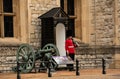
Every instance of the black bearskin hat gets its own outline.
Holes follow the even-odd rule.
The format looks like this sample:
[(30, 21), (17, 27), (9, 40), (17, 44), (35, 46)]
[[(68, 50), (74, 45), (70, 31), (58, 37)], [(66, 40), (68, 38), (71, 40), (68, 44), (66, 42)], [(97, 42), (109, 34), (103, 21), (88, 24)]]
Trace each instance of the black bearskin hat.
[(67, 30), (66, 36), (68, 36), (66, 37), (72, 36), (72, 30)]

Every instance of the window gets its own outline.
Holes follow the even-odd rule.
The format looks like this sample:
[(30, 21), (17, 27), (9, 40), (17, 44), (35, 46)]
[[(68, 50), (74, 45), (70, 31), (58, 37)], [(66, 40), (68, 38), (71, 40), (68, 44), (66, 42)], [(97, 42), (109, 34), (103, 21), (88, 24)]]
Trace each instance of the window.
[(28, 32), (28, 24), (31, 24), (26, 22), (28, 22), (28, 0), (0, 0), (0, 40), (1, 44), (0, 45), (9, 45), (7, 46), (11, 45), (9, 46), (13, 45), (17, 45), (19, 44), (28, 42), (28, 37), (29, 39)]
[(71, 30), (72, 30), (72, 35), (75, 36), (75, 30), (74, 32), (75, 26), (75, 17), (74, 13), (75, 15), (74, 10), (74, 0), (62, 0), (60, 1), (61, 5), (61, 6), (64, 10), (70, 17), (70, 19), (68, 23), (68, 29)]
[(74, 0), (60, 0), (60, 5), (69, 16), (74, 16), (74, 8), (75, 10), (74, 4)]
[(67, 11), (68, 15), (74, 15), (74, 0), (67, 0)]
[(16, 7), (17, 3), (18, 0), (0, 0), (0, 38), (4, 38), (8, 37), (12, 38), (18, 35), (15, 34), (18, 34), (14, 31), (17, 30), (17, 28), (16, 30), (17, 24), (15, 22), (15, 21), (17, 17), (16, 13), (17, 11), (16, 12), (17, 8), (17, 5)]
[(3, 0), (3, 11), (6, 12), (12, 13), (13, 11), (12, 2), (13, 4), (12, 0)]
[(4, 37), (13, 37), (13, 16), (4, 16)]

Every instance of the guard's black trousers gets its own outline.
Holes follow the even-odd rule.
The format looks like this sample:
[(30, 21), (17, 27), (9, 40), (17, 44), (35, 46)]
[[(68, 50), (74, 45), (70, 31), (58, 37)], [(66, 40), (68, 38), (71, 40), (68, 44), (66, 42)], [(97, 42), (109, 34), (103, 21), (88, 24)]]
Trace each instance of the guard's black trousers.
[[(73, 70), (74, 69), (74, 65), (72, 64), (67, 64), (67, 66), (69, 70)], [(69, 54), (69, 55), (74, 62), (74, 60), (75, 54)]]

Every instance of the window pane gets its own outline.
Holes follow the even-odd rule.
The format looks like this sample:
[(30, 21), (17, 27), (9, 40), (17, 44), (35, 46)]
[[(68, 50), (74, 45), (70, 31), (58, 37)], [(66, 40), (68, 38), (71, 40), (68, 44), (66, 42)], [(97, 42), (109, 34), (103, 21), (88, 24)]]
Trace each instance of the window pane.
[(4, 12), (12, 12), (13, 11), (12, 6), (12, 0), (3, 0), (3, 8)]
[(68, 2), (67, 7), (68, 11), (67, 9), (68, 12), (68, 15), (74, 15), (74, 0), (67, 0), (67, 4)]
[(74, 22), (75, 24), (74, 19), (69, 19), (68, 28), (70, 30), (72, 30), (72, 36), (75, 36), (74, 29), (75, 31), (74, 27), (75, 29), (74, 25), (75, 26)]
[(60, 0), (60, 5), (64, 10), (64, 0)]
[(13, 16), (4, 16), (4, 36), (7, 37), (13, 37)]

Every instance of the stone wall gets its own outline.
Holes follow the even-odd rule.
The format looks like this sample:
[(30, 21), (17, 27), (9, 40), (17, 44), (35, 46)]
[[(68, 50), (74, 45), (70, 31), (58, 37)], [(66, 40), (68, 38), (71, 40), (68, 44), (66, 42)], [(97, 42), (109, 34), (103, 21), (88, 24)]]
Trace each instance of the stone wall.
[[(116, 48), (113, 46), (83, 46), (85, 47), (80, 47), (76, 48), (76, 59), (78, 59), (80, 64), (80, 68), (82, 69), (87, 68), (102, 68), (102, 58), (106, 59), (105, 60), (106, 68), (111, 68), (111, 66), (114, 62), (115, 57), (114, 59), (114, 57)], [(113, 66), (112, 67), (113, 69)]]
[[(116, 13), (117, 20), (116, 18), (117, 24), (118, 24), (116, 30), (117, 28), (117, 32), (118, 38), (117, 36), (118, 40), (120, 41), (120, 21), (119, 23), (120, 19), (120, 0), (117, 0), (116, 3), (116, 9), (117, 7), (116, 11), (117, 15)], [(119, 43), (120, 45), (120, 43), (119, 41)]]
[(16, 65), (16, 52), (18, 48), (18, 46), (0, 46), (0, 51), (3, 51), (1, 52), (0, 53), (0, 72), (7, 72), (8, 70), (8, 72), (12, 71), (12, 67)]
[[(114, 45), (116, 46), (114, 47), (119, 47), (120, 43), (120, 21), (119, 23), (120, 19), (120, 0), (92, 0), (90, 3), (90, 15), (92, 16), (91, 18), (91, 22), (90, 22), (92, 26), (90, 27), (94, 29), (90, 34), (90, 45)], [(119, 68), (120, 68), (120, 51), (118, 51), (118, 48), (115, 49), (115, 54), (111, 56), (115, 57), (114, 58), (114, 61), (112, 65), (113, 66), (114, 64), (114, 67)], [(99, 55), (98, 53), (97, 55)], [(108, 54), (109, 56), (109, 53)]]
[(93, 26), (91, 27), (94, 28), (94, 32), (92, 33), (91, 34), (91, 41), (93, 44), (100, 45), (112, 45), (114, 44), (115, 30), (115, 0), (94, 0), (90, 1), (92, 2), (91, 8), (92, 20), (91, 22)]

